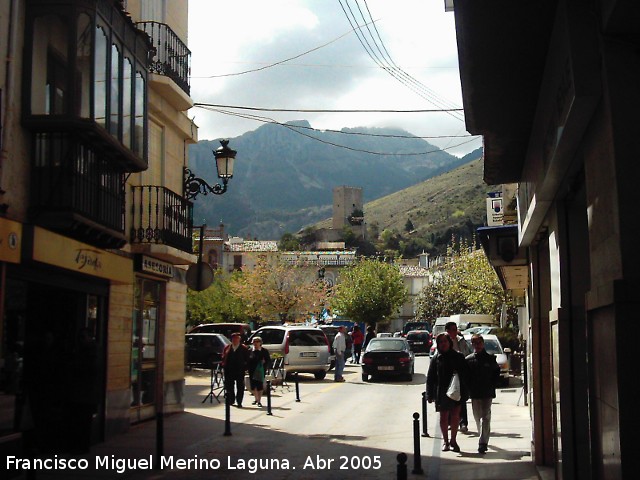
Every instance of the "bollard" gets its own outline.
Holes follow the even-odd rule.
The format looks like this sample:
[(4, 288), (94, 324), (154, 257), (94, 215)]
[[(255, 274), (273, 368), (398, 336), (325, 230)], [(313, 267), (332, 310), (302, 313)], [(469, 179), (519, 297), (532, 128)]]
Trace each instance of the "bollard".
[(415, 412), (413, 415), (414, 420), (413, 422), (414, 444), (414, 467), (412, 471), (413, 474), (424, 474), (423, 470), (421, 466), (420, 440), (419, 427), (419, 413)]
[(229, 396), (225, 385), (225, 430), (223, 435), (226, 436), (230, 436), (232, 435), (231, 431), (230, 414), (230, 405)]
[(423, 431), (422, 436), (425, 437), (430, 437), (428, 430), (427, 404), (426, 392), (422, 392), (422, 413), (423, 421), (422, 423), (423, 427)]
[(298, 372), (296, 372), (295, 375), (295, 382), (296, 398), (296, 402), (300, 402), (299, 384), (298, 377)]
[(267, 386), (267, 415), (272, 415), (271, 404), (271, 380), (267, 380), (266, 384)]
[(408, 477), (406, 461), (407, 463), (407, 455), (404, 453), (399, 453), (397, 456), (397, 480), (407, 480)]

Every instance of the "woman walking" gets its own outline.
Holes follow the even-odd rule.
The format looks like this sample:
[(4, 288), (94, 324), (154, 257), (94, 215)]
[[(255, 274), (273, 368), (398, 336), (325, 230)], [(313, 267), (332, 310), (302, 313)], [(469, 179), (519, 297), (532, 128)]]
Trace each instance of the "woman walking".
[[(461, 403), (466, 402), (468, 395), (466, 387), (468, 366), (463, 355), (454, 350), (451, 338), (445, 333), (441, 333), (436, 337), (437, 354), (432, 358), (427, 375), (427, 399), (429, 403), (435, 402), (436, 411), (440, 412), (440, 427), (443, 440), (442, 451), (448, 451), (461, 452), (456, 440), (460, 418)], [(452, 399), (447, 393), (450, 387), (454, 373), (458, 373), (459, 381), (459, 396), (457, 400)], [(449, 439), (449, 427), (452, 434)]]
[(254, 397), (252, 404), (262, 408), (261, 399), (264, 388), (265, 373), (270, 364), (270, 356), (268, 350), (262, 347), (262, 338), (257, 336), (252, 339), (253, 344), (253, 348), (249, 354), (248, 369), (250, 381), (250, 387)]

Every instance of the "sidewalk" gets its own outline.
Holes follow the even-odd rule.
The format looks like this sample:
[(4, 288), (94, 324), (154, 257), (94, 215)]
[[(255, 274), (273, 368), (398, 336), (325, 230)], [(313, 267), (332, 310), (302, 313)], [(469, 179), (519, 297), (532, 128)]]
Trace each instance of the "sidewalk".
[[(162, 470), (153, 470), (153, 464), (156, 459), (156, 423), (152, 421), (131, 427), (130, 431), (93, 447), (90, 455), (85, 457), (89, 468), (85, 470), (65, 470), (38, 472), (37, 479), (59, 478), (88, 479), (208, 479), (242, 478), (251, 475), (261, 479), (320, 479), (327, 478), (396, 479), (396, 454), (404, 449), (408, 456), (408, 478), (450, 479), (535, 480), (542, 478), (531, 461), (530, 447), (531, 435), (528, 411), (520, 397), (521, 387), (513, 386), (500, 392), (492, 411), (492, 434), (489, 453), (482, 455), (477, 453), (477, 437), (472, 434), (458, 434), (462, 453), (440, 452), (441, 441), (435, 414), (430, 406), (428, 413), (428, 427), (431, 437), (421, 437), (421, 461), (424, 475), (411, 474), (414, 464), (413, 451), (405, 447), (413, 442), (409, 437), (401, 449), (397, 442), (381, 437), (374, 442), (355, 435), (332, 435), (330, 439), (323, 435), (294, 435), (278, 426), (283, 417), (302, 413), (303, 404), (296, 402), (294, 387), (289, 391), (278, 389), (276, 398), (278, 409), (269, 417), (253, 408), (233, 409), (232, 436), (224, 436), (224, 405), (216, 402), (202, 404), (203, 390), (206, 396), (208, 379), (189, 376), (186, 388), (185, 413), (166, 416), (164, 423), (164, 465)], [(359, 469), (339, 470), (338, 461), (323, 470), (323, 459), (338, 459), (346, 454), (362, 463)], [(380, 468), (365, 463), (374, 461), (379, 458)], [(472, 418), (470, 428), (476, 430)]]

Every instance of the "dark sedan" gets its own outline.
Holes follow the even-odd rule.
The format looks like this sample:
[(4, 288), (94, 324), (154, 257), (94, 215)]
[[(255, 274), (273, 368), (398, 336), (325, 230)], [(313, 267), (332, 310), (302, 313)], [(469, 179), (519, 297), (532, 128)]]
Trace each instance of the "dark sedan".
[(412, 350), (415, 354), (422, 353), (428, 354), (432, 344), (432, 339), (431, 335), (428, 331), (424, 330), (415, 330), (408, 332), (406, 338)]
[(190, 333), (185, 335), (185, 365), (189, 367), (212, 368), (216, 363), (221, 361), (224, 347), (230, 343), (226, 336), (218, 333)]
[(362, 380), (366, 382), (370, 377), (381, 376), (392, 376), (401, 375), (411, 380), (414, 372), (414, 355), (406, 339), (400, 338), (373, 338), (369, 343), (363, 356), (362, 375)]

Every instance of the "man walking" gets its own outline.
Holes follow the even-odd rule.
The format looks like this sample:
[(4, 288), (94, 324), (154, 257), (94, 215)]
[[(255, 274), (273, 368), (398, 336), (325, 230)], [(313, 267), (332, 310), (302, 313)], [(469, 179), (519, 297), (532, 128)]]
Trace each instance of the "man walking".
[[(458, 330), (458, 324), (452, 321), (445, 324), (445, 331), (451, 339), (453, 344), (453, 350), (462, 353), (465, 357), (473, 352), (462, 335)], [(466, 433), (468, 430), (468, 415), (466, 402), (463, 402), (461, 407), (459, 428), (461, 432)]]
[(333, 343), (333, 347), (335, 352), (336, 358), (335, 363), (334, 382), (344, 382), (345, 380), (343, 377), (343, 372), (345, 364), (345, 353), (346, 347), (345, 330), (345, 326), (340, 326), (338, 333), (334, 339)]
[(226, 398), (230, 405), (237, 401), (237, 408), (242, 408), (242, 403), (245, 387), (244, 382), (244, 378), (249, 358), (249, 351), (247, 347), (241, 344), (241, 333), (233, 333), (231, 336), (231, 344), (227, 345), (223, 351), (222, 362), (224, 373), (224, 381)]
[(486, 352), (482, 335), (473, 335), (471, 341), (474, 352), (466, 357), (466, 361), (469, 367), (469, 389), (473, 413), (476, 423), (479, 436), (479, 443), (478, 452), (483, 454), (487, 452), (490, 433), (491, 410), (492, 400), (496, 397), (495, 388), (500, 377), (500, 370), (497, 364), (495, 356)]

